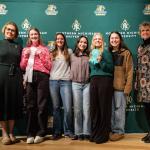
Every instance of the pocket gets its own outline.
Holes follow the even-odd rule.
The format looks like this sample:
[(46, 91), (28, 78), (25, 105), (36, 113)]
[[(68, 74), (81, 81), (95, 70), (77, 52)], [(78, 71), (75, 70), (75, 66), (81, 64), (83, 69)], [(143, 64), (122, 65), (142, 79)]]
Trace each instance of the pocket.
[(125, 97), (123, 96), (125, 96), (123, 92), (114, 92), (114, 101), (115, 109), (117, 109), (121, 107), (123, 99), (124, 101), (125, 99)]
[(124, 90), (125, 82), (125, 77), (124, 68), (122, 67), (117, 66), (115, 67), (114, 76), (114, 88), (117, 90)]
[(120, 55), (117, 55), (116, 59), (115, 57), (115, 66), (123, 66), (124, 56)]

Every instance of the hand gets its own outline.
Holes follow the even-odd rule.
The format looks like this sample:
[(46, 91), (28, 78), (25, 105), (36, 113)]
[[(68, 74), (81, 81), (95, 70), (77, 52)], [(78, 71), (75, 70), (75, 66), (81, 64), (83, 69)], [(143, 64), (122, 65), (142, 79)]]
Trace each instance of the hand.
[(52, 52), (49, 52), (50, 56), (50, 60), (53, 61), (54, 60)]
[(40, 56), (42, 53), (40, 50), (37, 50), (35, 54)]
[(100, 54), (97, 58), (97, 60), (99, 63), (102, 59), (102, 56)]
[(30, 55), (31, 50), (30, 49), (26, 49), (24, 52), (25, 55)]
[(25, 90), (26, 88), (26, 83), (27, 82), (23, 81), (23, 86)]
[(124, 94), (127, 98), (129, 95), (129, 93), (124, 93)]

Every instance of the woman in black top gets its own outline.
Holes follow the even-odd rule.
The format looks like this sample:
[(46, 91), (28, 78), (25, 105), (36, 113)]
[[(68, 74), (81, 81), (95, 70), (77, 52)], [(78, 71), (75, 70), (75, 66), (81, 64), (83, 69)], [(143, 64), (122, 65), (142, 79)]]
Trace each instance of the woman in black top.
[[(21, 71), (19, 67), (21, 55), (21, 46), (20, 46), (14, 41), (18, 36), (18, 29), (17, 25), (13, 22), (9, 22), (4, 25), (2, 32), (4, 36), (4, 40), (0, 40), (0, 122), (2, 129), (2, 143), (5, 145), (11, 144), (16, 142), (17, 141), (13, 133), (15, 121), (16, 119), (20, 118), (21, 113), (22, 99), (22, 75)], [(8, 128), (9, 132), (7, 130)]]

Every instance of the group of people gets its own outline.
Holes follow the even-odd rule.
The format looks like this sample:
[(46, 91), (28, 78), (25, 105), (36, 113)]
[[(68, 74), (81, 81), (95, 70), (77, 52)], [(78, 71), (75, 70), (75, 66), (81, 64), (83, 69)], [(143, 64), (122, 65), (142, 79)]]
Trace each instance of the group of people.
[[(2, 32), (4, 36), (4, 40), (0, 40), (0, 123), (2, 130), (2, 144), (7, 145), (18, 142), (18, 140), (14, 134), (15, 119), (16, 120), (22, 117), (23, 95), (24, 88), (26, 92), (27, 104), (27, 143), (30, 144), (43, 142), (44, 138), (47, 134), (48, 110), (48, 98), (49, 94), (52, 101), (53, 109), (53, 131), (51, 139), (56, 140), (61, 139), (63, 134), (73, 140), (87, 140), (98, 144), (107, 142), (108, 140), (115, 141), (122, 139), (125, 133), (125, 117), (126, 100), (132, 90), (133, 74), (133, 60), (131, 52), (127, 46), (126, 46), (120, 33), (116, 31), (110, 32), (109, 39), (108, 49), (105, 48), (103, 37), (101, 33), (94, 33), (90, 47), (87, 36), (82, 35), (77, 39), (74, 50), (69, 49), (65, 35), (61, 33), (57, 33), (55, 36), (55, 47), (53, 51), (50, 51), (43, 43), (38, 29), (33, 27), (28, 32), (28, 38), (26, 47), (22, 48), (15, 40), (18, 36), (18, 26), (13, 22), (8, 22), (3, 27)], [(138, 48), (137, 60), (136, 79), (134, 84), (138, 94), (137, 100), (144, 103), (147, 120), (150, 128), (150, 22), (143, 22), (139, 27), (140, 35), (144, 42)], [(142, 140), (146, 143), (150, 143), (150, 131)]]

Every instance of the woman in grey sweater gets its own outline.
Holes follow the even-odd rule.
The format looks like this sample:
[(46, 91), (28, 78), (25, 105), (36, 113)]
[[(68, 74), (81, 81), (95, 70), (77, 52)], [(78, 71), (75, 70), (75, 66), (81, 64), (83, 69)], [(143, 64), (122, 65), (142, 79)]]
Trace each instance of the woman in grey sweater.
[(50, 74), (50, 93), (53, 105), (53, 118), (54, 116), (53, 124), (53, 128), (54, 130), (52, 139), (55, 140), (57, 140), (61, 138), (62, 134), (62, 129), (61, 124), (62, 126), (61, 119), (61, 103), (62, 103), (64, 110), (64, 119), (63, 123), (64, 129), (64, 135), (67, 136), (72, 137), (73, 128), (72, 121), (72, 93), (70, 75), (70, 56), (71, 50), (69, 49), (68, 48), (65, 36), (61, 33), (57, 33), (55, 39), (56, 46), (53, 52), (52, 53), (53, 60), (52, 64), (52, 68)]

